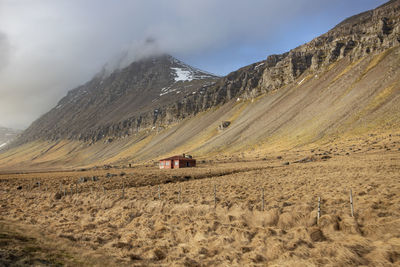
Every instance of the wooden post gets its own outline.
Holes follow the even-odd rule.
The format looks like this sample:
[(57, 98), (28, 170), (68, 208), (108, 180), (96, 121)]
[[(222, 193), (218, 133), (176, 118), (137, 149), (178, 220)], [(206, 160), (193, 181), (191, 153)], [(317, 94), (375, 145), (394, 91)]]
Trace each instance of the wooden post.
[(216, 185), (214, 185), (214, 207), (215, 209), (217, 204), (216, 193)]
[(352, 193), (352, 189), (350, 189), (350, 199), (351, 213), (351, 217), (354, 217), (354, 211), (353, 200)]
[(264, 193), (264, 188), (262, 188), (262, 211), (264, 211), (264, 204), (265, 206), (264, 202), (265, 204)]
[(158, 196), (159, 200), (161, 200), (160, 189), (160, 185), (158, 185)]
[(178, 194), (178, 203), (182, 202), (181, 201), (181, 195), (182, 189), (182, 185), (180, 185), (180, 188)]
[(78, 183), (76, 181), (75, 185), (76, 191), (75, 189), (77, 195), (78, 193)]
[(66, 195), (66, 188), (64, 188), (64, 198)]
[(123, 181), (122, 192), (122, 199), (124, 199), (124, 190), (125, 186), (124, 188), (124, 183)]
[(321, 214), (321, 199), (322, 198), (318, 197), (318, 205), (317, 220), (317, 225), (319, 225), (319, 222)]
[(40, 185), (41, 185), (39, 180), (38, 184), (38, 188), (40, 192)]
[(104, 195), (105, 193), (105, 188), (106, 187), (102, 186), (103, 192)]

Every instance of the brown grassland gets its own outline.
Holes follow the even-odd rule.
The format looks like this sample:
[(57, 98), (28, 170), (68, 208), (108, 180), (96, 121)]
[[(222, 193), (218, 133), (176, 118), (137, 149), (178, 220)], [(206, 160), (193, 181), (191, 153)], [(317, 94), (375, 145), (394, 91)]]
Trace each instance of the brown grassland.
[[(126, 266), (322, 266), (399, 266), (400, 259), (400, 134), (396, 133), (368, 135), (313, 147), (305, 147), (269, 154), (257, 152), (201, 161), (195, 169), (160, 170), (154, 165), (138, 165), (131, 168), (115, 166), (109, 169), (96, 168), (54, 172), (6, 173), (0, 174), (0, 265)], [(350, 217), (349, 189), (353, 191), (355, 215)], [(317, 198), (321, 196), (321, 217), (317, 223)], [(262, 210), (262, 190), (264, 190), (264, 210)], [(216, 188), (216, 207), (214, 201), (214, 188)]]

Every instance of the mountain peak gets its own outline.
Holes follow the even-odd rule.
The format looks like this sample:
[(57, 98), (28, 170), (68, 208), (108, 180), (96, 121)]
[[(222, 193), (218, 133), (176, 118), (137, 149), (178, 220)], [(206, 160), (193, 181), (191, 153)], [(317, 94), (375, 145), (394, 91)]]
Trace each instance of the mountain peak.
[(153, 111), (178, 102), (193, 94), (201, 93), (205, 86), (211, 85), (218, 77), (212, 74), (193, 67), (167, 54), (158, 55), (145, 57), (133, 62), (125, 67), (108, 73), (105, 68), (89, 82), (68, 92), (67, 96), (60, 100), (57, 106), (33, 123), (25, 132), (22, 140), (26, 141), (38, 138), (53, 139), (68, 138), (90, 140), (95, 141), (107, 136), (107, 132), (99, 131), (121, 121), (134, 120), (146, 113), (153, 113), (155, 121), (157, 116)]
[(104, 80), (114, 73), (126, 71), (130, 68), (134, 68), (138, 65), (142, 65), (143, 68), (149, 67), (153, 67), (157, 65), (169, 66), (171, 70), (171, 74), (174, 78), (176, 82), (183, 81), (189, 81), (193, 80), (213, 78), (217, 78), (218, 76), (209, 72), (198, 69), (189, 65), (169, 54), (163, 53), (165, 54), (160, 54), (145, 56), (133, 61), (125, 67), (119, 67), (113, 66), (116, 64), (109, 63), (105, 64), (100, 72), (95, 75), (95, 78)]

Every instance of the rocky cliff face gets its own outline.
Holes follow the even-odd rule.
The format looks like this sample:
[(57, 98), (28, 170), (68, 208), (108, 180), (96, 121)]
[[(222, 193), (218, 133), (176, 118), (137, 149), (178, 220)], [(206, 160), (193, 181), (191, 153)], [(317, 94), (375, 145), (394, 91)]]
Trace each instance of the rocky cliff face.
[(325, 34), (317, 38), (306, 44), (294, 49), (287, 53), (268, 57), (266, 63), (267, 67), (264, 72), (261, 83), (259, 84), (261, 91), (268, 91), (279, 88), (292, 82), (307, 70), (314, 72), (321, 71), (327, 66), (345, 57), (349, 57), (353, 61), (372, 53), (380, 52), (400, 44), (400, 1), (391, 1), (377, 9), (365, 12), (347, 19)]
[(271, 55), (264, 61), (247, 66), (219, 79), (211, 75), (192, 68), (168, 56), (134, 63), (126, 69), (117, 71), (107, 78), (100, 75), (88, 83), (70, 92), (54, 109), (32, 124), (19, 140), (19, 144), (37, 139), (48, 139), (55, 140), (64, 138), (80, 140), (93, 143), (100, 140), (110, 142), (115, 138), (125, 137), (143, 130), (149, 131), (156, 130), (205, 110), (225, 103), (233, 99), (252, 98), (292, 83), (304, 73), (316, 73), (324, 71), (328, 66), (346, 57), (353, 61), (372, 53), (380, 52), (400, 44), (400, 0), (394, 0), (374, 10), (365, 12), (347, 19), (325, 34), (282, 55)]
[[(203, 94), (191, 97), (174, 105), (182, 107), (178, 109), (171, 109), (176, 112), (175, 117), (185, 117), (188, 113), (206, 109), (212, 106), (221, 104), (238, 97), (251, 98), (270, 91), (278, 89), (293, 82), (305, 72), (316, 73), (324, 71), (326, 67), (346, 57), (353, 61), (372, 53), (377, 53), (400, 44), (400, 0), (395, 0), (370, 11), (365, 12), (347, 19), (325, 34), (307, 43), (281, 55), (271, 55), (264, 61), (250, 65), (228, 75), (220, 80), (214, 85), (206, 88)], [(167, 107), (165, 115), (170, 113)]]

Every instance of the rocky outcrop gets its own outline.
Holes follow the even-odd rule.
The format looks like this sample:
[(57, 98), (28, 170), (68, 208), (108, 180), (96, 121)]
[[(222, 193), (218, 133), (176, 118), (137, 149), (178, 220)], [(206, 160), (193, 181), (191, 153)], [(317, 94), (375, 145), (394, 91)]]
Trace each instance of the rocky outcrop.
[(348, 57), (353, 61), (372, 53), (380, 52), (400, 44), (400, 1), (391, 1), (386, 4), (378, 8), (352, 17), (347, 19), (325, 34), (317, 38), (306, 44), (296, 48), (285, 54), (270, 56), (267, 60), (267, 67), (264, 72), (260, 86), (262, 91), (268, 91), (279, 88), (292, 82), (307, 70), (314, 72), (322, 71), (325, 67), (338, 60), (344, 57)]

